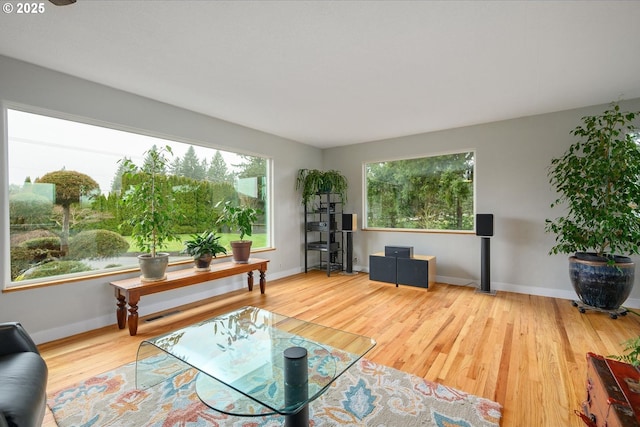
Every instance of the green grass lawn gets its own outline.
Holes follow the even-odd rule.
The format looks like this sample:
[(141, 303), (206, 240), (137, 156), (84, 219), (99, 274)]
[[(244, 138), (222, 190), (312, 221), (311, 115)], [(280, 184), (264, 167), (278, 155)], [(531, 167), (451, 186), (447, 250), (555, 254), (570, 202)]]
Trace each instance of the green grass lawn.
[[(181, 252), (184, 248), (183, 242), (190, 239), (191, 234), (181, 234), (178, 241), (169, 242), (162, 250), (167, 252), (176, 253)], [(261, 234), (255, 233), (251, 236), (245, 236), (245, 240), (253, 240), (253, 248), (262, 248), (267, 246), (267, 235), (263, 233)], [(219, 243), (228, 249), (228, 253), (230, 253), (230, 246), (228, 242), (239, 239), (239, 235), (234, 233), (219, 233), (220, 238)], [(129, 236), (124, 236), (124, 237), (130, 245), (128, 252), (133, 253), (139, 252), (133, 239)]]

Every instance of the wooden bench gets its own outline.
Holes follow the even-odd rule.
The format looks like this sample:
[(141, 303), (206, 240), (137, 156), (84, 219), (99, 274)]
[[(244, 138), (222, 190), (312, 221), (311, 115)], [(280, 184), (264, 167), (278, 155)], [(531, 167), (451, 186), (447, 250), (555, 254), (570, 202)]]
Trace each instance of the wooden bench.
[[(268, 260), (256, 258), (251, 258), (247, 263), (241, 264), (230, 262), (211, 264), (211, 271), (199, 272), (192, 268), (167, 272), (167, 278), (161, 281), (143, 282), (138, 278), (134, 278), (110, 282), (115, 289), (115, 296), (117, 300), (117, 308), (116, 312), (119, 329), (124, 329), (128, 320), (130, 336), (137, 335), (138, 319), (138, 303), (141, 296), (157, 293), (218, 279), (232, 276), (243, 273), (247, 273), (248, 290), (253, 291), (253, 271), (257, 269), (260, 273), (260, 288), (261, 294), (265, 294), (266, 282), (265, 276)], [(129, 314), (127, 318), (126, 304), (129, 304)]]

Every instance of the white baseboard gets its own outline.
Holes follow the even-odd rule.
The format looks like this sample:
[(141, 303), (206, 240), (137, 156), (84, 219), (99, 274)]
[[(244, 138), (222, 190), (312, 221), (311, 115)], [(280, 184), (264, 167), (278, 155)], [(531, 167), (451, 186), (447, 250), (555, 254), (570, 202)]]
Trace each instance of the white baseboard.
[[(152, 304), (147, 305), (143, 303), (139, 306), (139, 316), (144, 316), (195, 302), (237, 290), (242, 289), (246, 287), (246, 279), (245, 275), (239, 275), (225, 279), (221, 285), (209, 288), (205, 291), (186, 295), (182, 297), (168, 299)], [(62, 326), (33, 333), (31, 336), (35, 343), (39, 344), (70, 336), (111, 325), (116, 325), (115, 301), (113, 314), (105, 315)], [(275, 273), (268, 276), (268, 280), (274, 280), (296, 274), (300, 273), (300, 269), (292, 269), (292, 270)], [(258, 287), (257, 283), (254, 290)]]
[[(499, 282), (491, 282), (491, 291), (503, 291), (531, 295), (549, 297), (570, 300), (576, 300), (577, 296), (573, 290), (559, 289), (555, 289), (531, 286), (525, 286)], [(474, 279), (467, 279), (438, 275), (435, 282), (464, 286), (471, 286), (480, 287), (479, 281)], [(636, 298), (628, 298), (623, 305), (627, 308), (640, 309), (640, 299)], [(362, 267), (357, 270), (369, 273), (367, 268)]]
[[(210, 288), (205, 291), (187, 295), (179, 298), (173, 298), (149, 305), (142, 304), (139, 309), (140, 317), (199, 301), (243, 288), (247, 285), (244, 276), (239, 275), (225, 280), (223, 285)], [(107, 326), (112, 325), (116, 328), (115, 309), (113, 314), (101, 316), (75, 323), (34, 333), (31, 338), (38, 344), (47, 342)], [(491, 282), (491, 291), (502, 291), (570, 300), (575, 300), (577, 297), (573, 291), (568, 290), (518, 285), (498, 282)], [(471, 286), (480, 287), (477, 280), (443, 276), (436, 276), (436, 282), (462, 286)], [(270, 280), (275, 280), (303, 272), (304, 268), (296, 268), (268, 275)], [(640, 299), (630, 297), (623, 305), (628, 308), (640, 309)], [(353, 271), (368, 273), (368, 269), (363, 266), (354, 266)]]

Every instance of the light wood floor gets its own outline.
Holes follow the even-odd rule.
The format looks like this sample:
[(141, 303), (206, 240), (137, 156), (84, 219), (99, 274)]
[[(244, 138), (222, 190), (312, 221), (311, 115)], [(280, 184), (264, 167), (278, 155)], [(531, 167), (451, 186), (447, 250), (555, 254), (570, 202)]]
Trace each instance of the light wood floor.
[[(261, 295), (257, 288), (250, 294), (245, 289), (180, 308), (179, 313), (149, 322), (141, 318), (137, 336), (130, 337), (127, 330), (119, 330), (115, 324), (115, 298), (114, 303), (114, 325), (40, 346), (49, 368), (48, 391), (53, 391), (135, 360), (137, 347), (140, 341), (246, 305), (252, 305), (282, 314), (375, 338), (377, 345), (366, 357), (374, 361), (499, 402), (503, 407), (502, 427), (519, 426), (584, 426), (574, 412), (585, 398), (586, 353), (590, 351), (602, 355), (622, 353), (621, 342), (640, 334), (640, 317), (633, 314), (613, 320), (601, 313), (580, 314), (570, 301), (504, 292), (491, 296), (476, 293), (473, 288), (438, 284), (428, 290), (369, 281), (367, 274), (327, 276), (319, 271), (268, 282), (266, 295)], [(53, 417), (48, 412), (43, 426), (56, 426)]]

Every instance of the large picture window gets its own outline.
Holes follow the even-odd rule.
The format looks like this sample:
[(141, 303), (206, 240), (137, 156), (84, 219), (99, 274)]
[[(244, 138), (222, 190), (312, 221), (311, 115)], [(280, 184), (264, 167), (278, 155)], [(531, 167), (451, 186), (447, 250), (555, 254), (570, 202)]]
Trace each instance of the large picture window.
[(219, 242), (228, 247), (228, 241), (237, 240), (238, 236), (215, 225), (225, 201), (250, 206), (262, 211), (253, 230), (253, 236), (244, 238), (253, 240), (253, 250), (270, 246), (269, 217), (269, 159), (210, 148), (15, 110), (8, 108), (8, 151), (7, 166), (9, 219), (10, 287), (134, 268), (138, 265), (136, 256), (141, 252), (131, 237), (131, 227), (122, 226), (126, 221), (126, 213), (122, 207), (124, 158), (143, 165), (151, 148), (170, 146), (173, 154), (165, 174), (175, 190), (175, 228), (179, 240), (169, 242), (163, 250), (169, 252), (171, 261), (181, 261), (191, 258), (181, 252), (184, 248), (183, 242), (193, 234), (214, 229), (221, 237)]
[(474, 173), (475, 157), (473, 151), (464, 152), (417, 158), (366, 163), (364, 167), (365, 197), (365, 228), (391, 229), (470, 231), (474, 229)]

